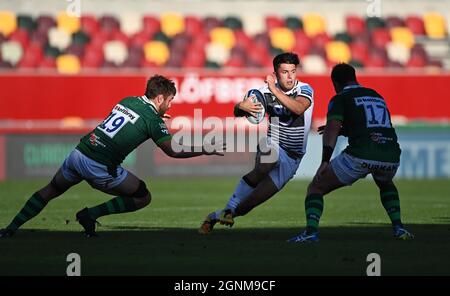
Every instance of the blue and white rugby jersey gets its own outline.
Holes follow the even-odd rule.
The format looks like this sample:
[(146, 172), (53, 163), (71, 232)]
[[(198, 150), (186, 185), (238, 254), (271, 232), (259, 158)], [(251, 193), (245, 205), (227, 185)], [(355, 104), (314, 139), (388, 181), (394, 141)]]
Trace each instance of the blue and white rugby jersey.
[[(295, 86), (289, 91), (284, 93), (292, 98), (299, 96), (305, 97), (311, 101), (310, 107), (301, 115), (297, 115), (293, 113), (278, 101), (276, 97), (270, 91), (267, 84), (258, 89), (263, 93), (265, 100), (265, 105), (266, 112), (269, 116), (269, 122), (268, 135), (273, 141), (278, 142), (279, 146), (285, 150), (293, 152), (297, 154), (305, 154), (306, 152), (307, 140), (311, 124), (311, 119), (314, 105), (313, 94), (313, 89), (306, 83), (297, 80)], [(275, 118), (278, 119), (279, 124), (277, 124)], [(279, 88), (278, 84), (275, 85)]]

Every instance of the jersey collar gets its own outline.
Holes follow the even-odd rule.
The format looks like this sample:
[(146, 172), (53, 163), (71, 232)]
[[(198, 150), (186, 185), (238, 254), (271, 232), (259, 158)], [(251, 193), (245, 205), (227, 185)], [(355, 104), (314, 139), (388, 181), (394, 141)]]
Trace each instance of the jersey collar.
[(156, 113), (158, 114), (156, 106), (153, 101), (149, 100), (146, 96), (147, 95), (143, 95), (141, 98), (147, 103), (151, 105), (151, 108), (152, 106), (155, 112)]

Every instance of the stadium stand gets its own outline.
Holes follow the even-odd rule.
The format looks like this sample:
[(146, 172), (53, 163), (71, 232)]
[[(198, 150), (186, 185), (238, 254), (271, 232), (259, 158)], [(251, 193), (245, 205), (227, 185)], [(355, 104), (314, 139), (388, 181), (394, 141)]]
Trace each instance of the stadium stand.
[(282, 51), (295, 51), (303, 58), (304, 71), (318, 72), (339, 62), (349, 62), (360, 68), (421, 68), (428, 67), (441, 69), (450, 67), (448, 62), (450, 51), (446, 17), (440, 12), (426, 12), (421, 15), (374, 17), (365, 17), (349, 14), (339, 19), (335, 16), (328, 18), (315, 12), (306, 12), (299, 16), (290, 15), (285, 17), (274, 15), (241, 17), (234, 15), (220, 16), (198, 16), (169, 12), (159, 15), (139, 15), (125, 12), (119, 16), (108, 14), (100, 15), (84, 14), (79, 18), (60, 11), (56, 16), (44, 14), (37, 16), (15, 13), (11, 11), (0, 11), (0, 68), (17, 69), (54, 68), (63, 73), (77, 73), (83, 69), (114, 68), (180, 67), (199, 68), (253, 68), (270, 67), (272, 57)]

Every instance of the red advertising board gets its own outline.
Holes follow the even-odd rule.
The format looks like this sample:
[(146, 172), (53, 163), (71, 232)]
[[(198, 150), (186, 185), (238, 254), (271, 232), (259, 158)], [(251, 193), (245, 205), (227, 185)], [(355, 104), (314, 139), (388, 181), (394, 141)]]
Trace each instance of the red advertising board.
[[(25, 120), (59, 119), (73, 116), (85, 119), (94, 119), (103, 118), (117, 101), (126, 96), (143, 94), (147, 77), (155, 73), (132, 73), (130, 74), (104, 74), (67, 76), (63, 75), (28, 75), (22, 74), (0, 75), (0, 119)], [(231, 116), (234, 103), (242, 99), (244, 93), (250, 88), (262, 85), (266, 73), (212, 72), (168, 72), (163, 74), (171, 78), (176, 82), (178, 92), (170, 113), (173, 116), (193, 116), (195, 108), (201, 108), (204, 117), (211, 116), (224, 117)], [(405, 75), (395, 74), (373, 75), (360, 75), (359, 80), (363, 85), (374, 88), (386, 98), (392, 114), (412, 119), (450, 120), (450, 98), (449, 94), (450, 74), (431, 75), (415, 74)], [(329, 77), (324, 75), (308, 75), (300, 74), (299, 78), (312, 86), (315, 92), (315, 101), (314, 118), (325, 118), (328, 101), (334, 93)]]

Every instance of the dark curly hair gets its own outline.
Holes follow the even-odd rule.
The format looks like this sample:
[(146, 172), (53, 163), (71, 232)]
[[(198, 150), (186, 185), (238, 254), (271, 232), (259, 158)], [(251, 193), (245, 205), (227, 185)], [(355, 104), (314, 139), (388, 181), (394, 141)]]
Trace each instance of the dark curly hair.
[(147, 81), (147, 85), (146, 89), (145, 94), (149, 99), (152, 99), (161, 94), (165, 97), (176, 94), (176, 90), (174, 82), (161, 75), (154, 75)]

